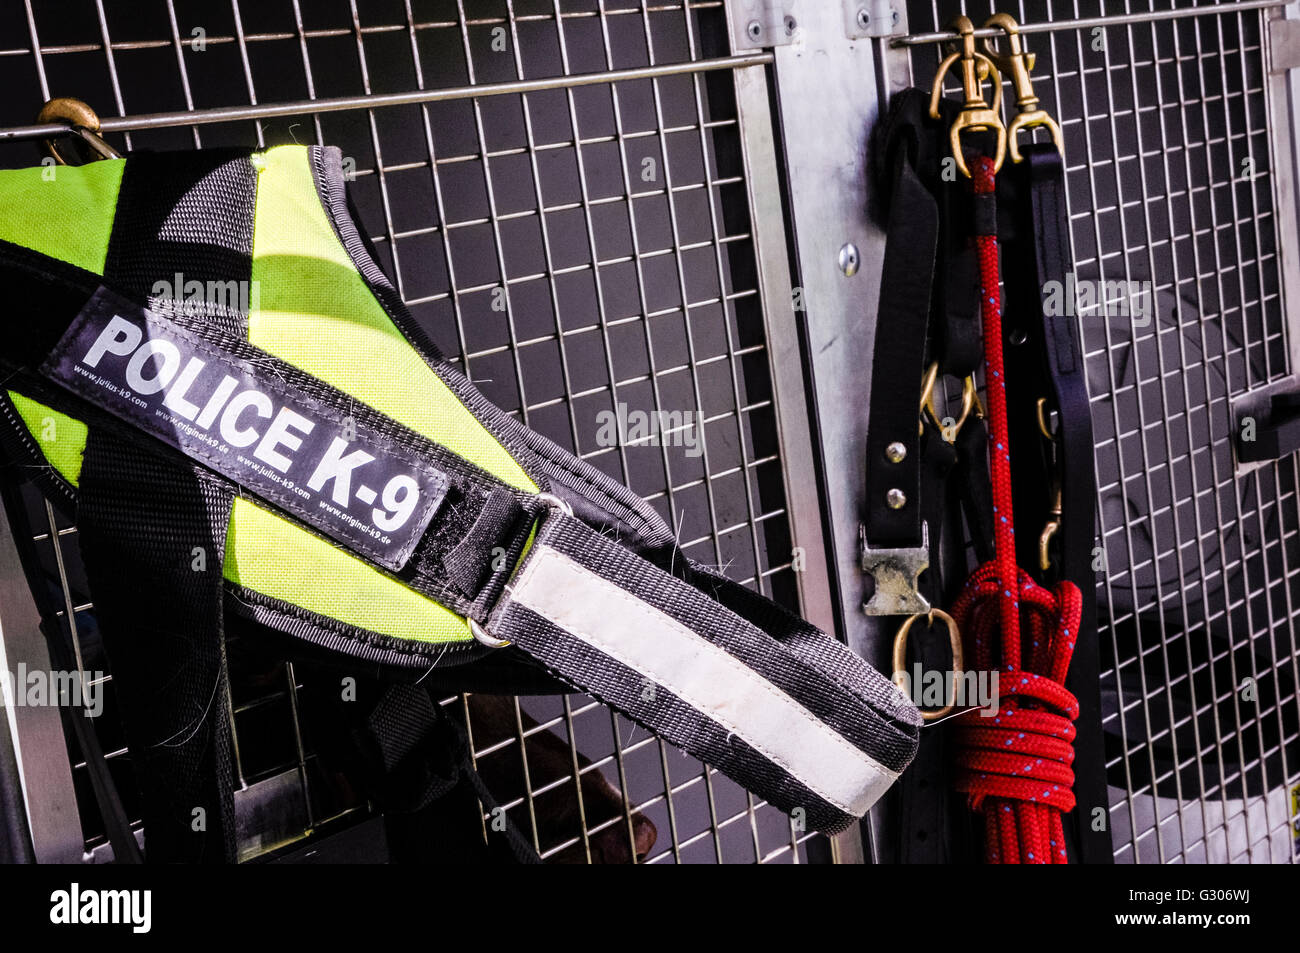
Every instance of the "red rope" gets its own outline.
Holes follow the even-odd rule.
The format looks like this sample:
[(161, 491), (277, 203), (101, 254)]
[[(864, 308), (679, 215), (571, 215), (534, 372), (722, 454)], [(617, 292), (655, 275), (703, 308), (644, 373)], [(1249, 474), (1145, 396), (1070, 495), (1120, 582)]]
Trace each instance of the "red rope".
[[(956, 788), (968, 795), (971, 808), (984, 814), (988, 863), (1066, 863), (1062, 815), (1074, 808), (1072, 761), (1078, 703), (1064, 685), (1081, 613), (1082, 597), (1076, 585), (1064, 580), (1051, 592), (1036, 583), (1016, 565), (1002, 337), (998, 250), (995, 235), (976, 236), (981, 280), (981, 304), (988, 404), (994, 525), (994, 559), (976, 569), (951, 611), (967, 641), (967, 667), (975, 671), (998, 671), (999, 711), (991, 719), (968, 713), (955, 727), (957, 762)], [(995, 190), (994, 160), (979, 156), (972, 168), (975, 194), (992, 194)]]

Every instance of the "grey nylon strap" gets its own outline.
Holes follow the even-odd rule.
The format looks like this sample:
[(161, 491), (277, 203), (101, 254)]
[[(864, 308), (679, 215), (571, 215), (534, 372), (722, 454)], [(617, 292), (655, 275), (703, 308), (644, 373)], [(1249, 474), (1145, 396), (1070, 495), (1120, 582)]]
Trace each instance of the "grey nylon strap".
[(492, 635), (515, 643), (574, 686), (593, 695), (820, 831), (837, 831), (862, 815), (898, 776), (915, 751), (920, 720), (913, 706), (891, 683), (838, 642), (806, 625), (790, 630), (784, 642), (726, 608), (710, 596), (573, 518), (553, 511), (547, 515), (526, 558), (487, 623)]

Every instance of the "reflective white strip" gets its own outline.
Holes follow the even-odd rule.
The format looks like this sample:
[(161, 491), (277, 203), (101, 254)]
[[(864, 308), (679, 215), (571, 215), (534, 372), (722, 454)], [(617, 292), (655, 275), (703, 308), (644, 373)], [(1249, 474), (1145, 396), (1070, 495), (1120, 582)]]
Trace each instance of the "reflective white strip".
[(860, 817), (899, 776), (863, 752), (786, 693), (739, 660), (659, 610), (551, 548), (537, 546), (512, 588), (511, 598), (570, 634), (659, 684), (746, 743), (827, 802), (852, 815)]

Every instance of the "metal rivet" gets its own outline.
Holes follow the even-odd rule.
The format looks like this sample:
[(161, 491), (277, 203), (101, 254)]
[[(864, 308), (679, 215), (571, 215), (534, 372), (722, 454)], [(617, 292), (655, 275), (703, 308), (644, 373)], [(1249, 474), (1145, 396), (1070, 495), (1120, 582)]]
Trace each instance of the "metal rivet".
[(762, 25), (757, 20), (750, 22), (747, 27), (747, 31), (750, 38), (757, 41), (761, 36), (763, 31)]
[(857, 272), (860, 261), (860, 257), (858, 249), (852, 242), (848, 242), (839, 250), (838, 263), (843, 274), (847, 277), (851, 277)]
[(886, 449), (886, 456), (889, 461), (893, 463), (900, 463), (907, 457), (907, 448), (902, 442), (891, 442)]
[(869, 28), (870, 20), (870, 15), (865, 9), (858, 9), (856, 16), (856, 21), (859, 27), (865, 29)]
[(1022, 328), (1013, 328), (1010, 332), (1008, 336), (1010, 343), (1015, 346), (1023, 345), (1028, 339), (1027, 333)]
[(905, 506), (907, 502), (906, 494), (901, 490), (896, 488), (892, 488), (886, 492), (886, 501), (888, 506), (892, 509), (898, 510)]
[(895, 9), (892, 13), (892, 23), (896, 25), (900, 22), (901, 17), (899, 12)]
[(793, 36), (797, 27), (797, 22), (793, 16), (786, 16), (784, 20), (785, 31), (787, 36)]

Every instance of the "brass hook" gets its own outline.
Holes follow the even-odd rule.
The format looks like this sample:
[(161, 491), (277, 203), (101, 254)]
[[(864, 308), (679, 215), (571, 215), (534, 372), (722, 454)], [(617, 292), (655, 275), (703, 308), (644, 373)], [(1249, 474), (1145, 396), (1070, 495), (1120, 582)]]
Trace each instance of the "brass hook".
[(1039, 429), (1041, 433), (1048, 442), (1055, 442), (1055, 434), (1048, 423), (1048, 419), (1054, 411), (1047, 410), (1047, 397), (1040, 397), (1037, 402), (1036, 407), (1036, 416)]
[[(37, 117), (37, 123), (68, 123), (68, 133), (79, 136), (93, 151), (103, 158), (118, 159), (122, 156), (100, 136), (101, 124), (99, 117), (89, 105), (78, 99), (67, 97), (57, 97), (46, 102)], [(58, 149), (55, 139), (51, 137), (43, 140), (43, 149), (60, 165), (71, 165)]]
[(920, 401), (918, 411), (918, 436), (923, 435), (925, 426), (924, 415), (927, 409), (933, 405), (933, 392), (937, 379), (939, 366), (937, 360), (929, 366), (923, 378)]
[(1056, 433), (1050, 425), (1049, 420), (1054, 412), (1048, 406), (1048, 398), (1042, 396), (1037, 400), (1036, 409), (1037, 426), (1052, 450), (1052, 501), (1049, 511), (1049, 516), (1039, 537), (1039, 567), (1045, 572), (1051, 568), (1051, 560), (1049, 550), (1051, 540), (1060, 529), (1062, 514), (1062, 489), (1060, 477), (1056, 467)]
[(932, 608), (928, 612), (915, 614), (907, 618), (900, 627), (895, 637), (892, 654), (894, 683), (901, 689), (906, 689), (908, 681), (906, 662), (908, 635), (912, 624), (923, 617), (931, 627), (937, 616), (947, 626), (952, 657), (952, 688), (946, 705), (938, 710), (921, 710), (921, 718), (926, 721), (938, 720), (951, 713), (957, 704), (958, 686), (963, 674), (964, 663), (960, 630), (954, 618), (940, 609)]
[(1019, 24), (1008, 13), (996, 13), (984, 23), (984, 28), (1000, 28), (1006, 33), (1009, 52), (1001, 53), (987, 38), (982, 41), (986, 55), (1004, 71), (1010, 74), (1013, 87), (1016, 91), (1018, 112), (1007, 129), (1013, 163), (1023, 162), (1017, 138), (1019, 131), (1041, 126), (1048, 129), (1059, 152), (1064, 156), (1064, 147), (1060, 127), (1050, 115), (1040, 107), (1038, 97), (1034, 94), (1030, 74), (1036, 63), (1036, 55), (1024, 49)]
[(1049, 517), (1040, 536), (1039, 543), (1039, 562), (1041, 570), (1046, 571), (1051, 568), (1051, 560), (1049, 550), (1050, 542), (1060, 527), (1062, 511), (1062, 491), (1059, 479), (1054, 481), (1053, 490), (1053, 502), (1049, 513)]
[[(956, 442), (956, 437), (973, 412), (979, 417), (984, 417), (983, 408), (979, 400), (973, 375), (967, 375), (963, 381), (962, 394), (962, 403), (960, 416), (950, 428), (946, 428), (938, 414), (934, 392), (938, 376), (938, 362), (933, 362), (927, 372), (923, 382), (921, 408), (939, 430), (945, 441), (951, 444)], [(951, 429), (951, 437), (943, 432)], [(924, 430), (924, 419), (920, 428)]]
[[(941, 62), (933, 82), (930, 109), (931, 119), (940, 119), (939, 105), (944, 77), (959, 60), (962, 67), (962, 82), (965, 99), (962, 109), (952, 127), (950, 134), (953, 156), (960, 171), (969, 179), (971, 174), (964, 158), (961, 142), (962, 131), (994, 131), (997, 139), (994, 161), (994, 171), (999, 170), (1005, 159), (1007, 143), (1007, 130), (1001, 118), (1002, 93), (1000, 72), (992, 59), (976, 49), (973, 24), (969, 17), (959, 16), (953, 21), (952, 28), (960, 34), (959, 47)], [(991, 81), (994, 93), (993, 104), (989, 105), (983, 97), (982, 82), (986, 78)]]

